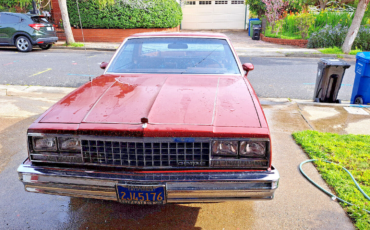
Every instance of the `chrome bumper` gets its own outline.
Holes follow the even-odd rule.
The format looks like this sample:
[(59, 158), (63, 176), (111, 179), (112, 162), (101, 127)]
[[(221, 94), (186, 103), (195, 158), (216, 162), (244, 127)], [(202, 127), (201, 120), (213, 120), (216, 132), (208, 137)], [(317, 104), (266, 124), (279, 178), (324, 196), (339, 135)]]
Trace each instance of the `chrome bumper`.
[(26, 191), (31, 192), (76, 197), (91, 198), (117, 201), (116, 184), (149, 185), (165, 185), (167, 199), (166, 203), (208, 202), (215, 202), (235, 200), (263, 199), (268, 200), (273, 198), (274, 193), (278, 186), (279, 174), (277, 170), (273, 168), (271, 171), (255, 172), (205, 172), (161, 173), (115, 172), (110, 171), (108, 172), (71, 168), (61, 168), (42, 166), (36, 166), (27, 160), (18, 167), (19, 178), (25, 186)]

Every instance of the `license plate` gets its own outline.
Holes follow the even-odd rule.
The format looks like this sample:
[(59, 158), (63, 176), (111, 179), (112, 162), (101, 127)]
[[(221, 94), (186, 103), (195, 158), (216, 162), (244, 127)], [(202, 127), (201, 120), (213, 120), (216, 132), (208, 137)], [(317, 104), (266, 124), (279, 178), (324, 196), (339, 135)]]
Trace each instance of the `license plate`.
[(137, 185), (124, 185), (118, 184), (117, 187), (117, 191), (118, 201), (122, 203), (129, 204), (165, 204), (166, 202), (165, 186), (163, 185), (151, 185), (147, 186)]
[(46, 27), (47, 31), (52, 31), (53, 29), (53, 27)]

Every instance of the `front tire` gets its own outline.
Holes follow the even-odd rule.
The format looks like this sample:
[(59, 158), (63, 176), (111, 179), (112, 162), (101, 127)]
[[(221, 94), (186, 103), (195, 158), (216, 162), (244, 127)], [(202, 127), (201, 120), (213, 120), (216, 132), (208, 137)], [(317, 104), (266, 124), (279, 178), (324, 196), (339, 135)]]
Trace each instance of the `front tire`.
[(43, 50), (47, 50), (51, 48), (52, 46), (52, 44), (46, 44), (42, 45), (39, 45), (39, 47)]
[(17, 48), (20, 52), (29, 52), (31, 51), (33, 47), (32, 44), (28, 38), (24, 36), (21, 36), (17, 37), (17, 38), (15, 43)]

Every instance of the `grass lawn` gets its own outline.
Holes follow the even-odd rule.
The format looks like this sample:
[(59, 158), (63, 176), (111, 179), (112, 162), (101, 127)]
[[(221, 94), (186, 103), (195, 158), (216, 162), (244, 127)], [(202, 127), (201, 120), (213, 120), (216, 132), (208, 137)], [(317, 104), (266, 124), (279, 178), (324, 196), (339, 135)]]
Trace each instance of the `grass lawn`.
[(272, 33), (271, 32), (271, 27), (267, 27), (264, 35), (267, 37), (275, 38), (288, 39), (302, 39), (300, 35), (295, 34), (287, 32), (279, 33), (280, 34)]
[(65, 43), (64, 46), (71, 47), (82, 47), (85, 45), (83, 43), (75, 42), (77, 43), (72, 43), (68, 45)]
[[(327, 48), (319, 49), (320, 52), (324, 54), (344, 54), (341, 49), (342, 48), (337, 47), (333, 47), (331, 48)], [(359, 52), (362, 52), (362, 50), (358, 49), (354, 50), (351, 50), (349, 54), (351, 55), (355, 55)]]
[[(342, 135), (330, 133), (324, 133), (308, 130), (294, 133), (293, 136), (296, 141), (312, 159), (323, 159), (337, 163), (346, 168), (350, 171), (366, 194), (370, 195), (370, 135)], [(361, 209), (370, 210), (370, 201), (365, 198), (356, 187), (348, 174), (338, 166), (319, 161), (316, 161), (314, 164), (326, 182), (335, 192), (338, 197), (343, 199), (360, 207), (358, 207), (341, 204), (347, 212), (354, 222), (356, 227), (361, 230), (370, 229), (370, 215)]]

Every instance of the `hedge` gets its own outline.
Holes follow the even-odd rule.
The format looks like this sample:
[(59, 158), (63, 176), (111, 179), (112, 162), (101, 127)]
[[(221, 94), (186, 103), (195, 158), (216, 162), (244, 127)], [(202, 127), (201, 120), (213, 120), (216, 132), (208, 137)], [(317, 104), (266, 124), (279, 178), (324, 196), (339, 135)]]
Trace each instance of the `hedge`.
[(6, 11), (15, 12), (15, 7), (26, 8), (24, 7), (31, 8), (32, 0), (0, 0), (0, 12), (2, 11)]
[[(177, 26), (181, 23), (182, 17), (182, 11), (180, 5), (174, 0), (151, 0), (150, 6), (145, 9), (143, 8), (135, 8), (130, 5), (119, 2), (109, 5), (103, 7), (98, 5), (97, 1), (91, 0), (87, 0), (83, 1), (79, 1), (79, 8), (81, 16), (82, 26), (84, 28), (121, 28), (125, 29), (134, 28), (172, 28)], [(71, 26), (76, 27), (80, 27), (80, 24), (76, 1), (67, 1), (68, 8)]]

